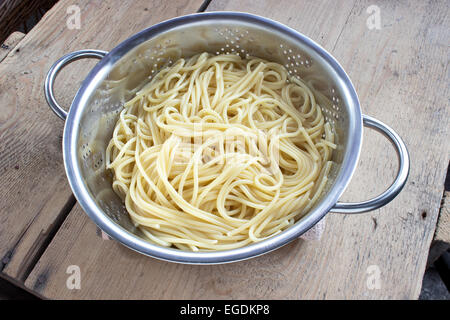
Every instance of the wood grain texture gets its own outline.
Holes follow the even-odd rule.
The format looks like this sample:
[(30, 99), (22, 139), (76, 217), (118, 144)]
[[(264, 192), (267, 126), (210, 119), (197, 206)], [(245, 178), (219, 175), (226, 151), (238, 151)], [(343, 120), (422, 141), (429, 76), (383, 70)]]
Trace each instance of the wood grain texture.
[(441, 241), (450, 244), (450, 191), (445, 191), (442, 201), (442, 205), (441, 207), (436, 229), (433, 240), (436, 241)]
[(436, 228), (433, 239), (430, 249), (428, 258), (427, 263), (427, 268), (431, 267), (436, 260), (440, 258), (443, 253), (450, 249), (450, 191), (445, 191), (441, 202), (441, 206), (437, 223)]
[[(98, 0), (84, 1), (80, 7), (81, 29), (69, 29), (65, 23), (68, 18), (67, 7), (80, 4), (76, 1), (67, 0), (58, 2), (43, 18), (39, 23), (0, 64), (0, 141), (0, 191), (2, 195), (0, 202), (0, 270), (14, 278), (24, 280), (47, 241), (51, 239), (54, 228), (58, 228), (74, 201), (64, 173), (61, 145), (63, 122), (50, 111), (44, 97), (43, 90), (44, 78), (51, 65), (62, 55), (75, 50), (90, 48), (109, 50), (133, 34), (157, 22), (179, 15), (196, 11), (204, 1), (200, 0), (184, 1), (102, 1)], [(63, 70), (57, 79), (55, 89), (58, 100), (64, 107), (69, 105), (82, 80), (97, 61), (94, 60), (77, 61)]]
[(25, 34), (21, 32), (14, 32), (1, 44), (0, 49), (0, 62), (4, 60), (4, 59), (14, 48), (25, 36)]
[[(418, 298), (430, 245), (439, 211), (449, 157), (448, 58), (448, 41), (446, 37), (450, 30), (449, 9), (445, 1), (426, 1), (418, 3), (380, 2), (381, 30), (371, 30), (364, 27), (369, 16), (366, 10), (374, 3), (362, 0), (354, 9), (333, 52), (349, 74), (360, 97), (363, 112), (375, 117), (390, 125), (404, 138), (411, 156), (411, 170), (408, 183), (402, 193), (389, 205), (363, 217), (336, 217), (333, 233), (346, 235), (354, 233), (359, 241), (369, 243), (364, 247), (359, 245), (353, 260), (346, 259), (353, 273), (361, 274), (370, 265), (378, 265), (381, 271), (382, 286), (374, 296), (385, 298)], [(370, 132), (365, 135), (363, 154), (358, 170), (346, 194), (345, 199), (361, 199), (362, 194), (376, 194), (378, 188), (392, 181), (393, 165), (393, 161), (386, 161), (393, 150), (385, 146)]]
[[(72, 211), (26, 281), (26, 286), (47, 298), (73, 298), (131, 298), (256, 299), (260, 298), (317, 299), (414, 299), (418, 297), (429, 248), (435, 228), (449, 156), (448, 59), (448, 44), (449, 10), (446, 1), (402, 2), (381, 1), (377, 3), (381, 17), (381, 30), (370, 30), (366, 23), (370, 15), (366, 11), (373, 1), (256, 1), (246, 2), (237, 0), (223, 1), (212, 0), (209, 10), (234, 10), (252, 12), (280, 21), (311, 37), (328, 50), (338, 59), (350, 76), (359, 94), (363, 112), (378, 118), (394, 128), (405, 140), (410, 151), (412, 167), (409, 181), (402, 193), (391, 203), (385, 207), (367, 214), (352, 216), (348, 215), (328, 214), (324, 237), (319, 241), (296, 241), (276, 251), (248, 261), (216, 266), (191, 266), (168, 263), (142, 256), (111, 240), (102, 240), (93, 224), (77, 205)], [(342, 200), (362, 200), (381, 192), (392, 180), (396, 170), (396, 159), (389, 144), (373, 132), (366, 130), (364, 134), (364, 144), (358, 170)], [(67, 268), (71, 265), (78, 265), (81, 270), (81, 290), (70, 290), (66, 288)], [(380, 289), (375, 289), (368, 284), (375, 269), (380, 272)]]

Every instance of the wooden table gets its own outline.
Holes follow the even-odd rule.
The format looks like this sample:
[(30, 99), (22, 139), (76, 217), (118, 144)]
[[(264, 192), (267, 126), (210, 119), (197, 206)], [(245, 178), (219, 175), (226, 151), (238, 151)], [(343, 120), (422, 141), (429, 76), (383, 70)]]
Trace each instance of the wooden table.
[[(449, 156), (449, 83), (448, 72), (450, 15), (448, 1), (409, 1), (319, 0), (303, 1), (273, 0), (211, 0), (134, 1), (92, 0), (86, 1), (60, 0), (32, 30), (15, 45), (3, 48), (8, 54), (0, 59), (0, 264), (1, 276), (42, 297), (61, 299), (149, 298), (252, 299), (266, 298), (291, 299), (373, 298), (416, 299), (419, 294), (429, 248), (437, 221)], [(109, 50), (133, 34), (162, 20), (198, 11), (232, 10), (251, 12), (280, 21), (312, 38), (335, 56), (352, 79), (360, 98), (363, 112), (391, 125), (404, 139), (410, 151), (412, 165), (409, 180), (402, 193), (386, 207), (363, 215), (328, 214), (324, 236), (320, 241), (296, 241), (272, 253), (244, 262), (213, 266), (195, 266), (166, 263), (135, 253), (115, 241), (103, 239), (98, 229), (76, 203), (67, 182), (63, 165), (61, 142), (63, 123), (49, 109), (43, 95), (44, 77), (50, 66), (63, 54), (79, 49), (90, 48)], [(386, 141), (373, 131), (365, 130), (361, 161), (343, 200), (362, 200), (381, 192), (393, 179), (397, 166), (393, 150)], [(56, 90), (60, 104), (69, 105), (80, 83), (96, 61), (74, 63), (59, 75)], [(68, 29), (66, 22), (69, 17), (68, 7), (81, 3), (81, 29)], [(81, 270), (81, 288), (70, 290), (66, 284), (73, 264)], [(380, 29), (370, 27), (379, 12)], [(377, 275), (380, 281), (372, 282)]]

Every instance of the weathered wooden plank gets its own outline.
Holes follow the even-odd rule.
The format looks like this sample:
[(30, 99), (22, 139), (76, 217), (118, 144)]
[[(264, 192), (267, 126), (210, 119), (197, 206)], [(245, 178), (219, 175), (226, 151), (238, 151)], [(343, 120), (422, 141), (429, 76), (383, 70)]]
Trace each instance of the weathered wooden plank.
[[(0, 208), (0, 270), (15, 279), (24, 279), (45, 245), (50, 239), (74, 202), (64, 171), (61, 149), (61, 140), (63, 124), (49, 109), (44, 99), (43, 86), (45, 76), (52, 63), (68, 52), (80, 49), (93, 48), (108, 50), (133, 34), (155, 23), (177, 15), (194, 12), (201, 6), (204, 0), (178, 1), (104, 1), (96, 0), (79, 2), (68, 0), (58, 2), (43, 18), (39, 23), (0, 64), (0, 141), (0, 191), (2, 195)], [(57, 79), (56, 90), (57, 97), (62, 105), (68, 106), (82, 80), (97, 61), (91, 60), (75, 63), (67, 67)], [(78, 6), (80, 14), (80, 28), (71, 28), (77, 24), (67, 24), (78, 10), (66, 10), (72, 5)]]
[(252, 13), (273, 19), (285, 24), (293, 28), (312, 39), (328, 50), (332, 50), (335, 45), (356, 1), (355, 0), (337, 1), (316, 1), (312, 0), (302, 1), (291, 1), (287, 0), (273, 1), (262, 0), (250, 1), (224, 0), (213, 0), (208, 6), (207, 11), (239, 11)]
[[(411, 171), (408, 183), (398, 198), (388, 206), (364, 217), (338, 217), (333, 234), (356, 234), (358, 241), (366, 241), (366, 246), (359, 246), (353, 257), (346, 255), (345, 262), (352, 274), (364, 274), (368, 265), (378, 265), (381, 272), (381, 288), (368, 296), (387, 298), (415, 298), (419, 296), (430, 245), (434, 232), (439, 211), (449, 157), (449, 126), (448, 43), (447, 36), (450, 30), (449, 8), (447, 1), (429, 1), (401, 3), (384, 1), (373, 7), (372, 1), (361, 1), (354, 9), (346, 27), (343, 31), (333, 53), (343, 65), (353, 81), (361, 101), (363, 112), (375, 117), (390, 125), (404, 138), (411, 156)], [(361, 199), (364, 193), (376, 194), (380, 187), (392, 181), (393, 163), (388, 159), (393, 149), (385, 147), (370, 133), (365, 137), (363, 154), (358, 171), (346, 195), (347, 199)], [(370, 29), (366, 26), (372, 23), (375, 12), (380, 14), (380, 29)], [(353, 290), (359, 291), (362, 287), (352, 286)]]
[[(286, 23), (316, 40), (335, 55), (349, 74), (359, 93), (363, 111), (389, 124), (406, 140), (411, 156), (412, 167), (409, 182), (402, 193), (388, 206), (367, 214), (354, 216), (333, 214), (328, 215), (325, 233), (321, 241), (296, 241), (274, 252), (248, 261), (218, 266), (190, 266), (167, 263), (139, 255), (113, 241), (103, 240), (96, 232), (96, 227), (77, 206), (72, 211), (27, 280), (26, 286), (47, 297), (54, 298), (265, 298), (369, 298), (418, 298), (429, 247), (435, 228), (449, 154), (448, 62), (447, 36), (450, 16), (446, 1), (435, 1), (411, 3), (399, 2), (382, 2), (378, 4), (381, 21), (380, 30), (367, 28), (367, 20), (375, 11), (367, 10), (373, 3), (369, 1), (346, 2), (324, 1), (317, 2), (259, 1), (246, 2), (231, 0), (227, 1), (212, 1), (210, 9), (254, 12)], [(382, 191), (391, 181), (396, 169), (396, 160), (390, 145), (377, 135), (366, 130), (361, 159), (358, 169), (343, 200), (363, 200)], [(69, 290), (66, 285), (67, 268), (72, 265), (80, 266), (81, 273), (81, 290)]]
[(0, 62), (4, 60), (4, 59), (25, 36), (25, 34), (21, 32), (14, 32), (1, 44), (0, 51)]
[(436, 241), (440, 241), (450, 243), (450, 191), (445, 191), (441, 205), (439, 218), (437, 224), (436, 231), (433, 240)]
[(435, 232), (431, 246), (427, 262), (427, 268), (431, 266), (440, 256), (450, 248), (450, 191), (445, 191), (441, 202), (441, 206)]

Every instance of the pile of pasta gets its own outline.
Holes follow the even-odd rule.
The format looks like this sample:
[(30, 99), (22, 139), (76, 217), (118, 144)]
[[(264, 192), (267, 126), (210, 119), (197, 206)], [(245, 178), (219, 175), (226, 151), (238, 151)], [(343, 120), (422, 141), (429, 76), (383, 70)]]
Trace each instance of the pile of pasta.
[(187, 59), (181, 59), (164, 68), (129, 101), (122, 108), (106, 153), (106, 164), (113, 174), (112, 189), (121, 197), (132, 220), (150, 241), (163, 246), (195, 251), (204, 250), (226, 250), (240, 247), (274, 236), (292, 225), (314, 205), (324, 188), (331, 165), (331, 156), (335, 146), (332, 127), (325, 119), (312, 91), (301, 79), (290, 77), (282, 65), (257, 58), (243, 58), (237, 55), (213, 55), (204, 52)]

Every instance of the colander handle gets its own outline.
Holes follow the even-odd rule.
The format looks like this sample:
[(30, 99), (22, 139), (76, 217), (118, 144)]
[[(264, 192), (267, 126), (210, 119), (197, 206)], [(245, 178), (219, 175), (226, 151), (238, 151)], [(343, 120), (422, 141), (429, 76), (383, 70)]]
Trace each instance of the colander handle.
[(409, 174), (410, 162), (409, 155), (405, 144), (398, 134), (391, 128), (380, 121), (366, 115), (363, 115), (363, 120), (364, 126), (374, 129), (383, 134), (393, 145), (397, 154), (399, 162), (399, 167), (396, 179), (388, 189), (378, 196), (372, 199), (363, 202), (347, 203), (338, 202), (331, 210), (332, 212), (341, 213), (361, 213), (371, 211), (379, 208), (387, 204), (395, 198), (405, 185)]
[(86, 49), (73, 52), (65, 55), (55, 62), (50, 69), (47, 74), (44, 85), (44, 91), (47, 102), (55, 114), (62, 119), (65, 120), (67, 116), (67, 111), (64, 110), (57, 102), (54, 95), (54, 81), (56, 77), (63, 67), (70, 63), (80, 59), (87, 58), (96, 58), (101, 59), (109, 52), (98, 50), (90, 49)]

